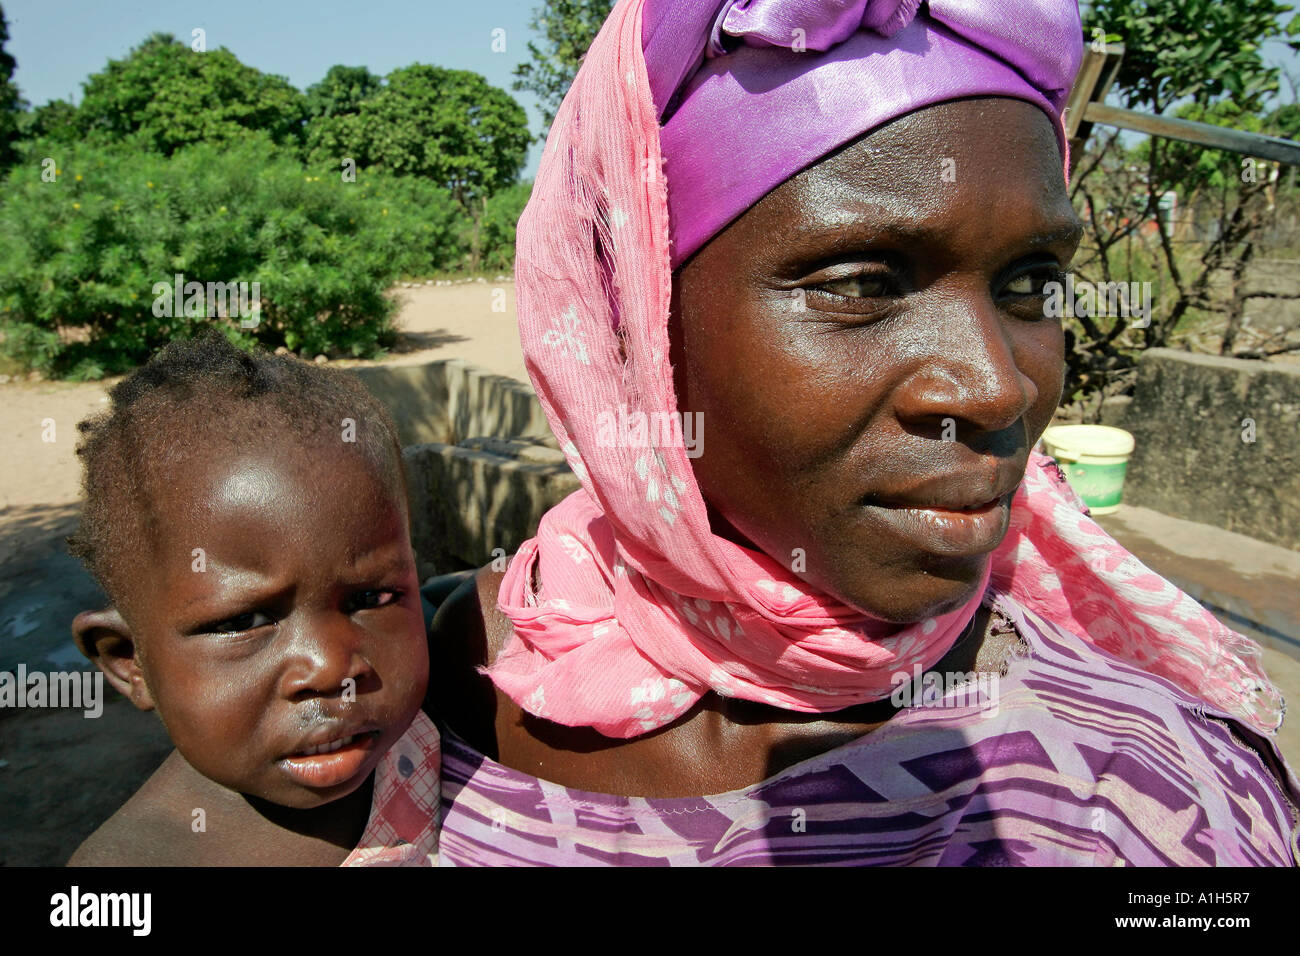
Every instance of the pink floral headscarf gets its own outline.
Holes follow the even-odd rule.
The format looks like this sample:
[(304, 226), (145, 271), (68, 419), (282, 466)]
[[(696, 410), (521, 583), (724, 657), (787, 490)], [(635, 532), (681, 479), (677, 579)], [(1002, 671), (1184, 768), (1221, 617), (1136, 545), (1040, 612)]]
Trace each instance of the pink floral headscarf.
[[(880, 621), (819, 593), (778, 561), (714, 535), (683, 442), (610, 441), (609, 416), (643, 414), (652, 422), (677, 411), (667, 335), (672, 269), (669, 183), (664, 176), (659, 107), (675, 95), (678, 114), (689, 108), (674, 86), (691, 83), (690, 67), (659, 88), (658, 106), (642, 40), (643, 8), (670, 0), (618, 0), (555, 118), (529, 204), (518, 225), (516, 272), (520, 329), (527, 367), (549, 422), (583, 488), (544, 515), (537, 536), (522, 545), (502, 580), (498, 605), (514, 624), (513, 634), (487, 673), (524, 710), (564, 725), (592, 727), (610, 737), (631, 738), (671, 723), (710, 691), (802, 712), (827, 712), (890, 696), (892, 674), (935, 665), (970, 623), (984, 588), (957, 612), (903, 626)], [(992, 557), (984, 580), (1111, 653), (1138, 664), (1268, 733), (1281, 723), (1283, 701), (1258, 668), (1256, 645), (1227, 628), (1185, 594), (1138, 562), (1088, 517), (1047, 458), (1033, 453), (1012, 505), (1010, 532)], [(1015, 4), (932, 3), (928, 7), (953, 11), (948, 24), (932, 28), (956, 35), (963, 56), (1042, 58), (1029, 40), (1016, 44)], [(915, 1), (792, 0), (811, 9), (925, 43)], [(735, 216), (725, 199), (698, 222), (679, 221), (697, 245)], [(1058, 126), (1060, 96), (1041, 96)], [(781, 6), (731, 0), (719, 9)], [(864, 97), (872, 93), (869, 76), (860, 75)]]

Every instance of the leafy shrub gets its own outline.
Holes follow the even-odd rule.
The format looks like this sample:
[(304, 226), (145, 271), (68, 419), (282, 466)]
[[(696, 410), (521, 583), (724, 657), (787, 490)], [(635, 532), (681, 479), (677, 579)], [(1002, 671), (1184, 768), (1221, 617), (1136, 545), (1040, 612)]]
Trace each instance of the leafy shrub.
[(56, 332), (27, 323), (19, 322), (10, 322), (0, 325), (0, 333), (3, 337), (3, 354), (24, 369), (36, 370), (46, 374), (51, 373), (62, 346), (62, 341)]
[[(421, 275), (457, 268), (466, 253), (463, 238), (466, 216), (447, 190), (423, 178), (363, 170), (357, 171), (355, 184), (350, 184), (370, 206), (378, 224), (394, 232), (394, 249), (390, 254), (394, 275)], [(336, 181), (341, 177), (336, 167), (330, 171)], [(316, 173), (324, 179), (327, 173)]]
[(514, 266), (516, 231), (517, 222), (531, 194), (533, 182), (524, 182), (502, 189), (488, 199), (482, 222), (481, 247), (483, 251), (481, 268), (487, 271), (513, 272)]
[[(0, 325), (5, 331), (4, 349), (14, 358), (53, 374), (87, 376), (126, 370), (171, 339), (190, 336), (213, 322), (224, 326), (233, 340), (289, 349), (308, 355), (322, 352), (367, 357), (391, 343), (393, 304), (383, 293), (395, 276), (443, 268), (459, 260), (458, 209), (446, 191), (426, 181), (363, 172), (349, 183), (337, 171), (307, 170), (263, 137), (250, 133), (226, 147), (205, 143), (182, 149), (170, 157), (115, 148), (44, 141), (24, 144), (26, 157), (0, 186)], [(172, 295), (154, 289), (172, 286), (176, 273), (186, 281), (260, 283), (261, 319), (255, 329), (241, 329), (236, 316), (176, 314)], [(55, 159), (56, 181), (42, 181), (42, 160)], [(89, 332), (74, 343), (59, 332), (80, 326)]]

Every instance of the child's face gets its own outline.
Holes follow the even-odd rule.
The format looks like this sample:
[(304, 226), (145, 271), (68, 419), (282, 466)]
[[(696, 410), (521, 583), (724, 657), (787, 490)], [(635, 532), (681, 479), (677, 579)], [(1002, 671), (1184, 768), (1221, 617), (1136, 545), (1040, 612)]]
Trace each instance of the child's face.
[(144, 561), (129, 586), (137, 655), (148, 692), (178, 750), (196, 770), (227, 788), (289, 807), (310, 808), (340, 798), (359, 787), (411, 722), (422, 701), (428, 674), (426, 636), (404, 506), (352, 445), (303, 448), (289, 443), (210, 455), (209, 461), (195, 461), (153, 494), (158, 519), (156, 561)]

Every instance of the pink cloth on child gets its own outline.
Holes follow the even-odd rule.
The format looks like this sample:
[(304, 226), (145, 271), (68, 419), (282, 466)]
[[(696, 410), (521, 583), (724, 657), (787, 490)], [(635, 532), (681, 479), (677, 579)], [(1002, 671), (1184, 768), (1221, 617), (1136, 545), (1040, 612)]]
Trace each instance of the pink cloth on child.
[(376, 769), (370, 817), (360, 842), (340, 866), (437, 866), (441, 755), (439, 731), (421, 710), (404, 734), (381, 759)]

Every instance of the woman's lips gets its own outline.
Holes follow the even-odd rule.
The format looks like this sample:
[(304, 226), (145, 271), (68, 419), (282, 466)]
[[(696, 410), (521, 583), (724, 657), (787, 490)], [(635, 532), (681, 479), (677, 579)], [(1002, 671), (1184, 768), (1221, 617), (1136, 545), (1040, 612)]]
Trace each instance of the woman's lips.
[(866, 505), (867, 510), (890, 526), (900, 537), (913, 542), (921, 549), (931, 553), (954, 556), (972, 556), (990, 552), (999, 545), (1009, 526), (1011, 495), (1005, 495), (983, 505), (967, 509), (952, 509), (934, 506), (917, 506), (879, 502)]
[(378, 741), (379, 731), (372, 731), (334, 739), (280, 759), (279, 765), (284, 772), (300, 784), (315, 788), (329, 788), (346, 782), (356, 775), (368, 760)]

